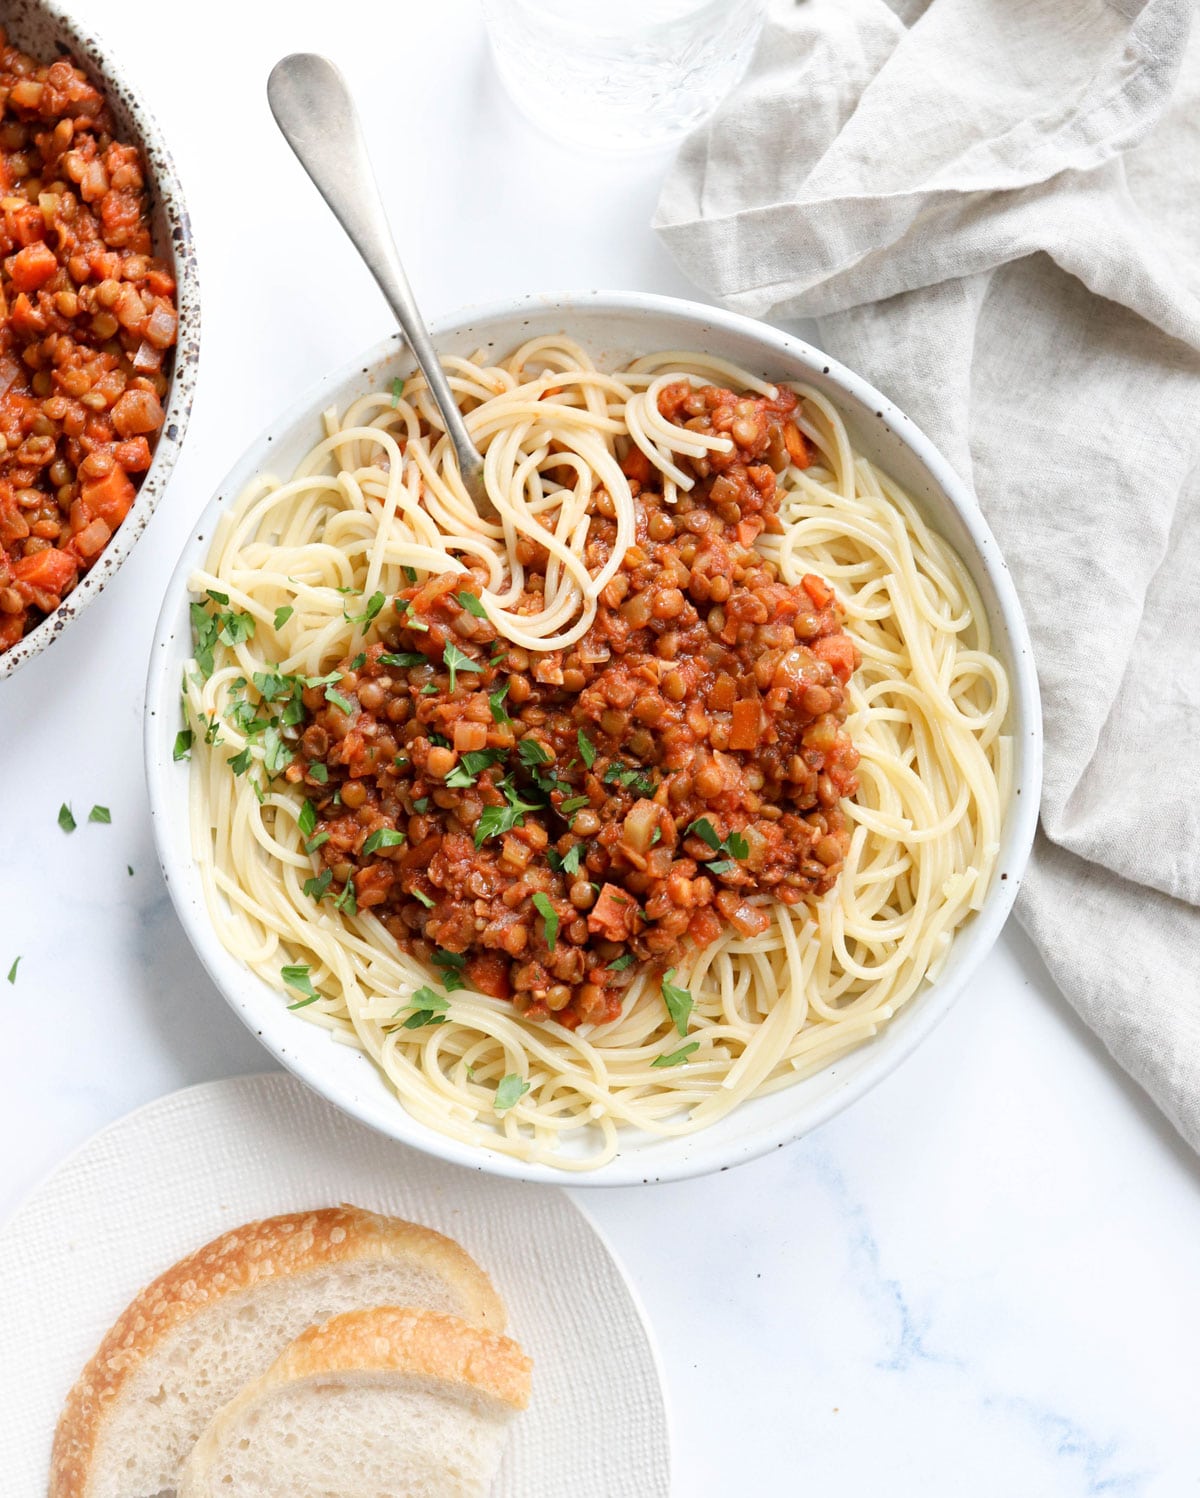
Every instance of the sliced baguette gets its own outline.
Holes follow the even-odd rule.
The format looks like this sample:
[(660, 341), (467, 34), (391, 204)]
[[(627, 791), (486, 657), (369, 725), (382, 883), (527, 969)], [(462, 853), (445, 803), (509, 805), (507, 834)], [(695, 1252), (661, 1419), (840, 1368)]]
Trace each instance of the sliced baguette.
[(136, 1297), (107, 1335), (66, 1401), (56, 1432), (51, 1459), (50, 1498), (147, 1498), (174, 1487), (181, 1464), (214, 1414), (249, 1381), (259, 1377), (304, 1329), (339, 1313), (381, 1303), (399, 1303), (451, 1313), (499, 1333), (507, 1321), (504, 1308), (485, 1273), (456, 1243), (429, 1229), (348, 1206), (272, 1218), (228, 1232), (170, 1268)]
[(177, 1498), (481, 1498), (489, 1489), (500, 1460), (509, 1421), (529, 1400), (531, 1363), (515, 1342), (444, 1313), (410, 1308), (381, 1307), (343, 1314), (303, 1333), (264, 1375), (244, 1389), (214, 1417), (184, 1465)]

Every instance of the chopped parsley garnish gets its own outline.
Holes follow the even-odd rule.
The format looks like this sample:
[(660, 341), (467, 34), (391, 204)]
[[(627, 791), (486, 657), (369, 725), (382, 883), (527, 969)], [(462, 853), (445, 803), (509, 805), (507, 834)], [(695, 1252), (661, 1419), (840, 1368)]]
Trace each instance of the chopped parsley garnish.
[(263, 734), (264, 766), (270, 778), (274, 778), (283, 772), (294, 758), (294, 753), (284, 742), (277, 726), (272, 723), (267, 726)]
[[(416, 584), (418, 575), (416, 569), (409, 565), (403, 565), (402, 570), (404, 575), (409, 584)], [(411, 609), (411, 602), (408, 607)]]
[(206, 593), (209, 598), (218, 604), (225, 607), (229, 606), (230, 600), (229, 596), (230, 595), (207, 588)]
[(452, 694), (456, 689), (458, 671), (479, 672), (482, 668), (480, 664), (460, 650), (451, 642), (446, 642), (443, 653), (443, 660), (449, 672), (449, 689)]
[(422, 890), (414, 888), (410, 891), (411, 895), (427, 908), (433, 908), (436, 902), (429, 896), (425, 894)]
[(427, 658), (423, 653), (412, 651), (381, 653), (379, 659), (381, 663), (405, 669), (423, 666), (429, 663)]
[(400, 845), (405, 841), (405, 834), (401, 831), (385, 828), (381, 828), (370, 834), (362, 845), (361, 854), (367, 856), (382, 848), (388, 848)]
[(276, 631), (281, 630), (294, 613), (294, 607), (290, 605), (285, 605), (277, 608), (274, 614), (274, 627)]
[(512, 720), (504, 706), (504, 701), (510, 688), (510, 682), (506, 681), (499, 689), (489, 695), (489, 705), (492, 716), (497, 725), (511, 724)]
[(580, 754), (586, 767), (590, 769), (594, 763), (596, 756), (596, 750), (584, 730), (580, 729), (577, 735), (577, 740)]
[(193, 743), (194, 735), (190, 727), (178, 731), (174, 742), (172, 754), (173, 760), (177, 762), (188, 757)]
[(286, 986), (303, 995), (303, 1000), (288, 1005), (289, 1009), (304, 1007), (318, 1000), (321, 996), (313, 987), (310, 976), (310, 968), (308, 964), (284, 965), (280, 970), (281, 978)]
[(559, 855), (555, 849), (547, 850), (547, 860), (552, 870), (570, 875), (576, 874), (580, 868), (584, 845), (580, 842), (573, 845), (565, 855)]
[(403, 1023), (404, 1029), (416, 1029), (435, 1024), (443, 1023), (445, 1018), (444, 1011), (448, 1008), (449, 1000), (426, 985), (414, 990), (410, 1001), (415, 1011)]
[(573, 818), (574, 814), (590, 804), (590, 798), (586, 795), (580, 795), (563, 801), (558, 808), (561, 814), (569, 818)]
[(695, 834), (716, 853), (722, 855), (718, 860), (709, 862), (706, 866), (709, 872), (718, 875), (728, 874), (736, 871), (737, 867), (735, 860), (743, 859), (748, 855), (749, 846), (745, 838), (738, 832), (733, 832), (723, 841), (707, 818), (700, 818), (690, 824), (684, 835)]
[(340, 710), (348, 716), (352, 714), (354, 710), (352, 705), (346, 697), (335, 690), (331, 686), (325, 688), (325, 700)]
[(236, 755), (229, 758), (228, 763), (234, 774), (239, 776), (243, 774), (252, 762), (252, 750), (248, 744)]
[(360, 652), (350, 663), (350, 670), (356, 672), (362, 668), (366, 662), (366, 656), (365, 652)]
[(496, 1089), (493, 1106), (496, 1113), (506, 1111), (516, 1104), (530, 1089), (530, 1084), (522, 1079), (519, 1073), (509, 1073), (502, 1078)]
[(657, 1056), (650, 1063), (652, 1067), (660, 1068), (673, 1067), (681, 1064), (700, 1047), (700, 1041), (693, 1041), (683, 1046), (671, 1053)]
[(343, 615), (346, 622), (354, 624), (369, 624), (381, 611), (386, 601), (386, 595), (381, 591), (377, 591), (370, 598), (363, 613), (353, 616), (347, 614), (343, 606)]
[(451, 741), (444, 735), (435, 731), (429, 733), (428, 736), (431, 744), (437, 745), (441, 747), (451, 747)]
[(651, 796), (656, 789), (656, 784), (647, 774), (635, 767), (624, 764), (619, 761), (613, 761), (603, 773), (602, 780), (608, 784), (618, 784), (633, 791), (642, 796)]
[(59, 827), (66, 833), (74, 832), (77, 824), (70, 808), (67, 804), (63, 803), (60, 808), (57, 819)]
[(467, 959), (464, 954), (445, 951), (439, 949), (433, 953), (432, 962), (440, 971), (443, 985), (448, 993), (467, 987), (462, 972)]
[(111, 813), (109, 808), (97, 804), (92, 807), (89, 813), (88, 820), (90, 823), (111, 824)]
[(413, 803), (414, 811), (420, 814), (424, 814), (428, 812), (431, 799), (427, 796), (415, 799)]
[(317, 818), (315, 808), (310, 800), (306, 799), (298, 817), (298, 827), (302, 835), (306, 838), (311, 837), (316, 828)]
[(22, 959), (20, 955), (14, 959), (7, 975), (7, 981), (11, 984), (15, 985), (19, 963)]
[(531, 769), (552, 761), (553, 757), (552, 753), (535, 738), (527, 736), (521, 739), (517, 745), (518, 755), (523, 765)]
[(423, 685), (420, 689), (420, 695), (433, 695), (437, 693), (437, 687), (433, 682)]
[(688, 990), (678, 986), (672, 981), (675, 974), (675, 968), (669, 968), (664, 975), (662, 982), (662, 993), (667, 1009), (679, 1035), (685, 1036), (687, 1032), (688, 1019), (693, 1007), (693, 998)]
[(303, 678), (304, 687), (315, 688), (325, 687), (334, 684), (342, 679), (342, 672), (333, 670), (323, 676), (317, 677), (310, 676)]
[(306, 880), (303, 886), (303, 893), (320, 904), (328, 892), (332, 879), (332, 871), (326, 867), (321, 873)]
[(402, 378), (396, 377), (391, 381), (391, 404), (393, 408), (398, 407), (399, 402), (405, 388), (405, 382)]
[(487, 612), (479, 597), (468, 590), (463, 590), (455, 595), (457, 601), (468, 613), (478, 618), (487, 618)]
[(330, 840), (330, 833), (326, 831), (322, 831), (308, 839), (305, 843), (305, 851), (310, 854), (314, 853), (318, 849)]
[(309, 764), (308, 773), (314, 780), (321, 784), (326, 784), (328, 781), (328, 770), (324, 763), (319, 761), (316, 761)]
[(518, 826), (524, 826), (524, 813), (540, 809), (538, 804), (522, 800), (519, 794), (507, 777), (497, 784), (507, 800), (504, 806), (488, 806), (483, 809), (476, 828), (474, 839), (477, 848), (487, 839), (504, 834)]
[(334, 906), (338, 911), (351, 916), (357, 915), (358, 909), (354, 882), (351, 878), (346, 883), (341, 893), (334, 901)]
[(217, 746), (225, 741), (220, 732), (220, 720), (214, 715), (210, 715), (204, 736), (204, 744), (211, 746)]
[(559, 925), (559, 917), (550, 900), (543, 892), (539, 891), (533, 895), (533, 905), (543, 917), (546, 943), (548, 949), (552, 954), (555, 948)]
[(632, 965), (635, 960), (635, 955), (631, 952), (625, 952), (608, 964), (608, 970), (615, 971), (621, 971)]
[(445, 778), (445, 786), (452, 788), (467, 788), (474, 785), (478, 776), (484, 769), (503, 760), (505, 756), (503, 749), (486, 749), (464, 752), (459, 761)]

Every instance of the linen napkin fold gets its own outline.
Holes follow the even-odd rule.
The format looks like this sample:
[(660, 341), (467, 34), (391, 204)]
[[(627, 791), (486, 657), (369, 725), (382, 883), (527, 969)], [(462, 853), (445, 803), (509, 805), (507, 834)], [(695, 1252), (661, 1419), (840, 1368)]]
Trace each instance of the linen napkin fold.
[(1033, 634), (1045, 713), (1046, 769), (1041, 826), (1017, 912), (1067, 998), (1191, 1143), (1200, 1149), (1200, 29), (1190, 38), (1191, 0), (791, 0), (773, 11), (747, 76), (705, 128), (687, 140), (660, 197), (655, 226), (685, 272), (729, 306), (757, 317), (815, 317), (822, 346), (880, 386), (933, 438), (972, 487), (1008, 558)]

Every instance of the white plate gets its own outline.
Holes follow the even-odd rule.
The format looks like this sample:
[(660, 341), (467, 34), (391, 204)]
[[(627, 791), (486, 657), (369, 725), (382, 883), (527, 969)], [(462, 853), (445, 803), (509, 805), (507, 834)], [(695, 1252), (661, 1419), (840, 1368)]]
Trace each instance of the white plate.
[(509, 1308), (511, 1333), (535, 1360), (531, 1408), (516, 1420), (492, 1498), (667, 1498), (669, 1464), (667, 1419), (657, 1359), (639, 1306), (621, 1268), (588, 1220), (560, 1189), (515, 1185), (446, 1165), (359, 1126), (287, 1075), (277, 1073), (203, 1084), (158, 1100), (105, 1129), (38, 1188), (0, 1233), (0, 1327), (5, 1328), (0, 1380), (3, 1494), (31, 1498), (46, 1491), (51, 1438), (64, 1396), (104, 1333), (140, 1287), (191, 1249), (247, 1220), (346, 1201), (429, 1225), (459, 1240), (488, 1272)]
[[(973, 578), (988, 616), (994, 649), (1006, 663), (1012, 685), (1013, 782), (1001, 835), (997, 875), (980, 911), (958, 932), (939, 980), (913, 999), (878, 1036), (823, 1071), (766, 1097), (753, 1099), (704, 1131), (663, 1139), (628, 1131), (615, 1158), (598, 1169), (572, 1176), (573, 1185), (624, 1185), (683, 1178), (730, 1166), (801, 1137), (865, 1093), (911, 1053), (950, 1007), (996, 939), (1011, 909), (1032, 842), (1041, 783), (1041, 720), (1037, 681), (1027, 629), (1007, 568), (974, 498), (927, 437), (865, 380), (797, 338), (749, 318), (673, 298), (626, 292), (591, 292), (526, 298), (449, 317), (430, 330), (441, 353), (507, 352), (530, 337), (565, 330), (610, 368), (653, 350), (700, 348), (769, 378), (800, 378), (817, 387), (840, 409), (857, 449), (906, 488), (933, 528), (955, 549)], [(208, 552), (218, 515), (254, 477), (265, 472), (287, 475), (323, 434), (319, 413), (411, 371), (412, 359), (396, 336), (331, 374), (264, 432), (232, 470), (204, 512), (166, 590), (147, 677), (146, 767), (157, 849), (174, 904), (192, 944), (226, 1000), (280, 1062), (338, 1106), (376, 1129), (451, 1161), (530, 1181), (562, 1181), (562, 1171), (452, 1139), (411, 1118), (366, 1054), (335, 1042), (326, 1031), (288, 1012), (286, 999), (226, 951), (212, 926), (190, 844), (187, 763), (173, 763), (172, 747), (180, 724), (179, 687), (184, 663), (193, 651), (187, 580)]]

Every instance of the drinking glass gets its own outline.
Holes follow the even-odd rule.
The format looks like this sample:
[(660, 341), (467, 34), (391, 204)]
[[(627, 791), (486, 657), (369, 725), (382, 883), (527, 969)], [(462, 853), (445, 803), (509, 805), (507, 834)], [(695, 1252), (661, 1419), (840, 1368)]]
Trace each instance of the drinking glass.
[(677, 139), (703, 120), (742, 74), (762, 25), (766, 0), (605, 0), (601, 8), (581, 0), (482, 0), (498, 71), (515, 103), (533, 122), (560, 139), (598, 149), (621, 151), (656, 148)]

